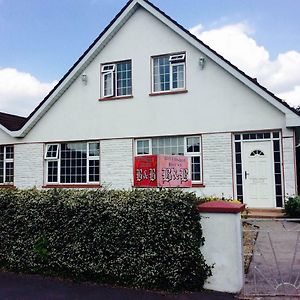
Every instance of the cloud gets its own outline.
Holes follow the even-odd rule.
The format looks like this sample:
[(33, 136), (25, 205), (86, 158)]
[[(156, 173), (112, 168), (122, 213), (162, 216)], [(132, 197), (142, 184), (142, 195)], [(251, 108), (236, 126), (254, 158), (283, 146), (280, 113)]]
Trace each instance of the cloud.
[(48, 93), (55, 85), (58, 82), (56, 81), (49, 83), (43, 83), (41, 82), (33, 76), (31, 74), (19, 71), (13, 68), (0, 68), (0, 111), (19, 115), (24, 116), (28, 116), (38, 104)]
[(298, 85), (293, 88), (293, 89), (289, 91), (284, 93), (280, 93), (278, 96), (282, 99), (286, 99), (290, 105), (296, 107), (300, 106), (300, 85)]
[(258, 79), (259, 82), (291, 105), (296, 106), (300, 105), (300, 53), (296, 51), (292, 50), (284, 53), (280, 53), (274, 60), (271, 60), (268, 50), (258, 44), (252, 36), (254, 32), (246, 22), (240, 22), (205, 31), (201, 24), (190, 29), (191, 32), (208, 45), (249, 75)]

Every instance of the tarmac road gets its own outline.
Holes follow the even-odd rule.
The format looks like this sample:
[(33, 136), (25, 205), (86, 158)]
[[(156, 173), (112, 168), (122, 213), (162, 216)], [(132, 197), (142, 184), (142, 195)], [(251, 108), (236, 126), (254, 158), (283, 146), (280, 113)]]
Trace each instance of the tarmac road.
[(216, 299), (221, 300), (234, 299), (234, 295), (230, 294), (207, 291), (203, 292), (192, 293), (172, 294), (130, 289), (90, 283), (75, 283), (64, 281), (54, 278), (44, 277), (37, 275), (18, 274), (6, 272), (2, 272), (0, 275), (0, 300), (66, 300), (70, 299), (75, 300), (133, 300), (187, 300), (209, 299), (212, 300)]

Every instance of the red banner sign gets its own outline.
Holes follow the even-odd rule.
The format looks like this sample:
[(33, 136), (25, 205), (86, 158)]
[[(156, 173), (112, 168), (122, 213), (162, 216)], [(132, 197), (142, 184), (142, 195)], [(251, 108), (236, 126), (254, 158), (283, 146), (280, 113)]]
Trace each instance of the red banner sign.
[(191, 187), (191, 181), (189, 171), (189, 162), (187, 157), (181, 156), (150, 155), (146, 156), (141, 156), (135, 157), (134, 172), (134, 186), (137, 187)]
[(134, 174), (134, 186), (139, 187), (157, 187), (157, 155), (151, 155), (147, 156), (141, 156), (135, 157)]

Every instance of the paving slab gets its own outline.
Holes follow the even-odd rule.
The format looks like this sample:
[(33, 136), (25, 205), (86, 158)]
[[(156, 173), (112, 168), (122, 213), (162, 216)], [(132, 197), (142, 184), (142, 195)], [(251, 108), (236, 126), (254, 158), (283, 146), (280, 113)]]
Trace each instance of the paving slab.
[[(279, 299), (286, 297), (298, 295), (298, 299), (300, 299), (300, 226), (299, 222), (293, 222), (285, 220), (266, 220), (262, 221), (258, 220), (255, 223), (258, 229), (258, 233), (251, 264), (245, 278), (245, 295), (279, 295)], [(253, 224), (253, 220), (248, 222)]]
[(234, 299), (234, 295), (231, 294), (207, 291), (194, 293), (185, 293), (177, 294), (139, 290), (135, 290), (126, 288), (115, 287), (90, 283), (75, 283), (67, 281), (63, 281), (55, 278), (39, 276), (39, 275), (18, 274), (6, 272), (2, 272), (0, 275), (0, 299), (3, 300), (85, 300), (139, 300), (194, 300), (202, 299), (221, 300)]

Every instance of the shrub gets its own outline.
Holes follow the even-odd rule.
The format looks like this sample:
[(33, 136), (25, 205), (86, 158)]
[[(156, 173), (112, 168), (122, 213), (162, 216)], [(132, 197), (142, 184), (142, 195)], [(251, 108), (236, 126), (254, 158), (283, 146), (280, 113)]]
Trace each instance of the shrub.
[(120, 191), (106, 190), (80, 191), (63, 189), (43, 191), (33, 190), (0, 190), (0, 264), (9, 270), (63, 276), (83, 280), (93, 280), (104, 283), (110, 283), (140, 288), (174, 290), (188, 290), (201, 289), (205, 281), (211, 274), (211, 267), (206, 264), (200, 250), (203, 240), (199, 214), (195, 206), (197, 199), (193, 193), (185, 193), (180, 190), (144, 190)]
[(297, 196), (293, 197), (289, 197), (287, 201), (285, 203), (285, 207), (284, 209), (286, 214), (291, 217), (300, 218), (300, 196)]

